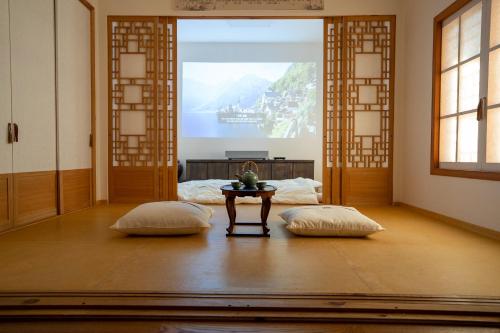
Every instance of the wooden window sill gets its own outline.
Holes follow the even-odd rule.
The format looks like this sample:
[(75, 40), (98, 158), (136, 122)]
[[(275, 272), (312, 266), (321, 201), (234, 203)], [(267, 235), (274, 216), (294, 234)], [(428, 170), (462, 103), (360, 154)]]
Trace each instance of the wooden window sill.
[(431, 170), (431, 175), (435, 175), (466, 178), (485, 180), (491, 180), (500, 181), (500, 172), (479, 171), (459, 170), (451, 169), (447, 169), (432, 167)]

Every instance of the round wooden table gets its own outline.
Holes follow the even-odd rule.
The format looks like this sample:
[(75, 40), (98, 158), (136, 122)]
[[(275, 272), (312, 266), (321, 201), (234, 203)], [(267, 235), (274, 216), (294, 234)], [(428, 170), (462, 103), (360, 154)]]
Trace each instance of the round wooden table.
[[(226, 206), (229, 219), (229, 225), (227, 229), (226, 237), (234, 236), (261, 237), (270, 237), (269, 232), (270, 230), (267, 226), (267, 219), (271, 206), (271, 197), (275, 194), (276, 188), (270, 185), (266, 185), (262, 190), (255, 188), (248, 188), (244, 187), (237, 190), (230, 185), (225, 185), (221, 187), (222, 193), (226, 198)], [(261, 223), (251, 222), (236, 222), (236, 218), (235, 197), (245, 197), (247, 196), (256, 197), (261, 197), (262, 201), (261, 208)], [(262, 234), (233, 233), (234, 225), (245, 226), (262, 226)]]

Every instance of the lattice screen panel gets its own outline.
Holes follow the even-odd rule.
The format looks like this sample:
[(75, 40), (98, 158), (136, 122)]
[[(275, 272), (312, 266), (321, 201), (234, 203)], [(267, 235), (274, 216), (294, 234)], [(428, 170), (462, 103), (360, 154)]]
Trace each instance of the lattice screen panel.
[(324, 68), (326, 85), (325, 86), (325, 118), (324, 135), (325, 139), (324, 143), (326, 152), (326, 167), (341, 167), (341, 159), (342, 155), (341, 150), (341, 103), (342, 79), (341, 75), (342, 39), (342, 21), (334, 18), (328, 23), (326, 33), (326, 57), (325, 62), (326, 68)]
[(174, 188), (169, 191), (167, 179), (172, 178), (171, 172), (176, 176), (177, 168), (177, 155), (176, 148), (177, 144), (176, 125), (177, 121), (176, 114), (176, 34), (176, 22), (175, 18), (161, 18), (158, 28), (159, 30), (158, 66), (159, 64), (158, 81), (158, 92), (159, 96), (158, 101), (159, 123), (159, 165), (163, 168), (160, 195), (167, 198), (169, 192), (173, 192)]
[(111, 93), (111, 127), (112, 131), (111, 146), (112, 165), (126, 167), (154, 167), (156, 160), (157, 126), (156, 99), (156, 64), (157, 60), (156, 51), (156, 22), (151, 20), (145, 21), (116, 21), (111, 23), (111, 61), (110, 65)]
[(165, 161), (167, 166), (173, 166), (175, 163), (174, 157), (175, 135), (175, 114), (176, 88), (174, 84), (175, 67), (174, 48), (175, 38), (174, 31), (175, 23), (168, 22), (168, 18), (160, 22), (159, 27), (159, 71), (158, 90), (159, 94), (158, 105), (160, 133), (160, 156), (159, 160), (161, 166)]
[(120, 17), (109, 17), (108, 34), (109, 38), (110, 84), (109, 88), (110, 102), (110, 143), (109, 148), (110, 172), (109, 183), (111, 201), (146, 201), (162, 199), (175, 200), (177, 195), (176, 108), (176, 19), (168, 17)]
[(391, 145), (392, 93), (391, 88), (392, 76), (393, 38), (390, 20), (373, 18), (344, 20), (343, 69), (343, 78), (344, 86), (343, 99), (344, 109), (343, 136), (344, 154), (343, 158), (346, 168), (386, 168), (390, 166)]

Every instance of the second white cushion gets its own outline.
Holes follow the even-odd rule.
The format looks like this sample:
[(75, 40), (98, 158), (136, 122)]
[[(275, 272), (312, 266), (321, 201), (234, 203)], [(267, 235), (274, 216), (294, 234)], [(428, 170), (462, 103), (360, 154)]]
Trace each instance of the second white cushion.
[(287, 229), (295, 234), (307, 236), (332, 236), (355, 237), (362, 237), (385, 229), (374, 221), (361, 213), (354, 208), (339, 206), (325, 205), (323, 206), (307, 206), (288, 209), (279, 214), (287, 223)]

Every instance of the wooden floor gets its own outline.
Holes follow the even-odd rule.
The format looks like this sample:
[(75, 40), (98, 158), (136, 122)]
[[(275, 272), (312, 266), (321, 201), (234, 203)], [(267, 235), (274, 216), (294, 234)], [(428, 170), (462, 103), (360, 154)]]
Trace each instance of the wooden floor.
[[(103, 206), (53, 219), (0, 236), (0, 291), (98, 291), (228, 293), (285, 293), (304, 294), (353, 293), (481, 296), (500, 296), (500, 242), (433, 220), (401, 207), (375, 207), (360, 210), (384, 226), (387, 230), (366, 239), (306, 238), (293, 236), (284, 227), (284, 222), (276, 215), (288, 206), (273, 206), (268, 220), (271, 230), (271, 238), (225, 238), (227, 215), (223, 206), (213, 206), (216, 210), (211, 229), (202, 234), (185, 237), (129, 237), (108, 228), (120, 216), (134, 206), (128, 205)], [(237, 220), (257, 220), (260, 206), (238, 205)]]

